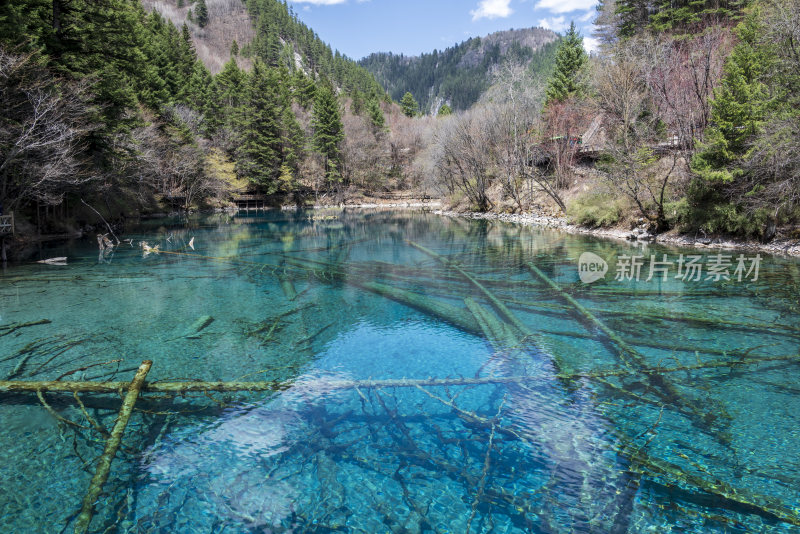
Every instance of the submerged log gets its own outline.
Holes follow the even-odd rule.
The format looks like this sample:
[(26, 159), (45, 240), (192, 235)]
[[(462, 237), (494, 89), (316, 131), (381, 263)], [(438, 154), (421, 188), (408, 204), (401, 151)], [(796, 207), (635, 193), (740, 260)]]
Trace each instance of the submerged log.
[[(670, 367), (652, 367), (636, 370), (622, 369), (587, 372), (561, 373), (554, 375), (527, 375), (504, 377), (401, 379), (375, 380), (332, 380), (325, 383), (325, 388), (336, 389), (457, 386), (538, 382), (554, 379), (602, 379), (612, 377), (622, 377), (646, 374), (667, 374), (701, 370), (726, 369), (759, 364), (784, 361), (800, 362), (800, 353), (763, 358), (749, 358), (737, 360), (714, 361)], [(140, 393), (165, 393), (180, 394), (194, 392), (253, 392), (264, 391), (277, 392), (289, 390), (293, 383), (274, 380), (249, 382), (239, 381), (172, 381), (141, 383)], [(131, 383), (118, 381), (108, 382), (74, 381), (0, 381), (0, 392), (13, 393), (34, 393), (38, 391), (54, 393), (74, 393), (119, 394), (129, 389)]]
[[(576, 313), (580, 317), (598, 329), (621, 350), (620, 356), (623, 362), (632, 369), (642, 370), (649, 367), (645, 357), (573, 297), (567, 293), (554, 281), (535, 265), (531, 263), (526, 263), (527, 268), (566, 302)], [(711, 412), (700, 409), (695, 402), (685, 398), (671, 381), (661, 375), (645, 373), (651, 386), (658, 392), (664, 401), (677, 407), (694, 421), (703, 425), (710, 425), (716, 420), (717, 416)], [(716, 437), (723, 443), (728, 443), (727, 437), (717, 433)], [(728, 416), (721, 407), (715, 407), (715, 412)]]
[(288, 277), (282, 276), (280, 279), (280, 284), (283, 292), (286, 297), (289, 301), (294, 301), (297, 297), (297, 292), (292, 281)]
[(500, 321), (493, 315), (483, 307), (471, 298), (467, 297), (463, 301), (473, 315), (487, 338), (497, 351), (512, 348), (517, 348), (521, 345), (520, 341), (506, 324)]
[(424, 295), (374, 282), (360, 282), (353, 280), (347, 280), (353, 285), (396, 301), (434, 316), (468, 332), (480, 334), (482, 330), (473, 317), (462, 310), (449, 304), (432, 299)]
[(744, 488), (738, 488), (720, 480), (709, 472), (707, 477), (691, 474), (675, 464), (648, 454), (644, 447), (635, 447), (633, 439), (617, 430), (618, 439), (623, 443), (617, 448), (617, 452), (630, 460), (630, 469), (643, 475), (664, 478), (675, 484), (682, 484), (696, 489), (715, 497), (719, 506), (729, 508), (740, 508), (750, 513), (754, 513), (796, 526), (800, 526), (800, 515), (797, 510), (777, 498), (752, 492)]
[(529, 337), (533, 337), (533, 333), (492, 293), (479, 281), (460, 267), (442, 256), (414, 242), (408, 241), (409, 244), (415, 248), (436, 259), (445, 265), (454, 269), (485, 295), (497, 312), (514, 326), (524, 335)]
[(4, 325), (0, 325), (0, 337), (10, 334), (22, 328), (39, 325), (48, 324), (52, 322), (47, 319), (44, 319), (36, 321), (21, 323), (17, 322)]
[(93, 516), (94, 505), (101, 494), (103, 486), (108, 478), (112, 462), (120, 445), (121, 440), (146, 377), (152, 365), (152, 361), (147, 360), (142, 363), (133, 379), (130, 383), (119, 414), (107, 441), (103, 452), (97, 464), (97, 468), (90, 484), (89, 490), (83, 500), (82, 507), (77, 519), (74, 532), (78, 534), (83, 534), (87, 532)]
[(188, 339), (196, 339), (200, 337), (202, 331), (211, 324), (215, 319), (211, 316), (206, 315), (198, 318), (184, 333), (181, 337)]

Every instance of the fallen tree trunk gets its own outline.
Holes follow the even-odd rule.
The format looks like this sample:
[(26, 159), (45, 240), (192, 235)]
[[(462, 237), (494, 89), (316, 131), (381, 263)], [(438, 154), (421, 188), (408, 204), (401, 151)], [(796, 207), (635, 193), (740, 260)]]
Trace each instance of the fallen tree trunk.
[[(663, 477), (674, 483), (692, 487), (714, 497), (719, 500), (718, 505), (730, 508), (743, 508), (749, 512), (754, 513), (796, 526), (800, 526), (800, 516), (797, 511), (787, 504), (773, 497), (752, 492), (744, 488), (737, 488), (720, 480), (709, 472), (707, 477), (689, 473), (669, 461), (654, 457), (646, 452), (644, 447), (636, 447), (632, 439), (619, 431), (615, 431), (622, 445), (617, 448), (618, 453), (630, 460), (630, 470), (646, 476)], [(735, 506), (725, 505), (729, 503)]]
[(88, 491), (83, 501), (81, 510), (77, 519), (74, 532), (78, 534), (83, 534), (88, 531), (93, 515), (94, 505), (102, 492), (103, 486), (107, 480), (110, 472), (112, 462), (119, 448), (121, 440), (146, 377), (152, 365), (152, 361), (147, 360), (142, 363), (133, 379), (130, 383), (119, 414), (107, 441), (103, 452), (98, 462), (96, 471), (93, 477)]
[[(591, 312), (565, 291), (555, 282), (536, 266), (531, 263), (526, 263), (527, 268), (539, 279), (548, 286), (568, 304), (578, 316), (599, 330), (621, 350), (620, 357), (624, 363), (632, 369), (642, 370), (649, 367), (645, 358), (642, 354), (629, 344)], [(709, 426), (715, 422), (717, 416), (710, 412), (700, 409), (695, 402), (685, 398), (671, 381), (659, 375), (647, 374), (648, 382), (657, 390), (664, 401), (681, 409), (693, 420), (698, 423)], [(716, 406), (713, 410), (729, 419), (722, 407)], [(724, 435), (719, 435), (718, 439), (722, 442), (728, 441)], [(630, 364), (635, 364), (635, 368)]]
[[(624, 369), (590, 372), (562, 373), (554, 375), (527, 375), (506, 377), (448, 378), (369, 380), (332, 380), (325, 383), (325, 388), (336, 389), (412, 387), (424, 386), (435, 387), (538, 382), (553, 379), (594, 379), (631, 376), (644, 374), (649, 375), (666, 374), (699, 370), (724, 369), (782, 361), (800, 361), (800, 354), (791, 354), (771, 357), (721, 361), (717, 360), (709, 362), (663, 368), (651, 367), (636, 370)], [(167, 393), (180, 394), (194, 392), (257, 392), (262, 391), (279, 392), (292, 388), (292, 382), (270, 381), (255, 381), (251, 382), (235, 381), (165, 381), (163, 382), (144, 382), (139, 386), (140, 393)], [(122, 394), (130, 388), (130, 383), (118, 381), (107, 382), (67, 381), (0, 381), (0, 392), (15, 393), (34, 393), (38, 391), (54, 393), (73, 393)]]

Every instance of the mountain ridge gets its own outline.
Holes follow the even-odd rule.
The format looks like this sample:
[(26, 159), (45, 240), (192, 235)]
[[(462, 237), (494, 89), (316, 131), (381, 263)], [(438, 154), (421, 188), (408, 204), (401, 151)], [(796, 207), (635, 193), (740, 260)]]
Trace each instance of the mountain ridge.
[(473, 37), (440, 51), (436, 49), (431, 52), (417, 55), (396, 54), (392, 52), (375, 52), (357, 62), (370, 72), (394, 100), (400, 100), (405, 92), (410, 92), (419, 101), (422, 112), (436, 115), (441, 104), (447, 103), (455, 109), (465, 110), (475, 103), (491, 84), (491, 73), (494, 67), (508, 59), (515, 59), (537, 70), (545, 70), (551, 66), (559, 36), (553, 31), (537, 27), (503, 30), (481, 37)]

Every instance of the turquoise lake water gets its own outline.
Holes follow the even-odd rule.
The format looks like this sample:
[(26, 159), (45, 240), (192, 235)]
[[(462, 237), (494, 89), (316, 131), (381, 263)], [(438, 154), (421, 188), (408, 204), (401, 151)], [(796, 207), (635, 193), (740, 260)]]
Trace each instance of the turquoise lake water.
[[(143, 360), (154, 361), (147, 381), (277, 381), (283, 386), (271, 392), (142, 393), (91, 521), (90, 532), (182, 533), (349, 532), (384, 533), (665, 533), (800, 532), (800, 261), (752, 253), (686, 250), (621, 243), (502, 223), (452, 219), (416, 212), (318, 211), (201, 216), (150, 221), (120, 237), (132, 240), (104, 257), (89, 240), (43, 250), (42, 257), (68, 256), (67, 266), (31, 264), (8, 267), (0, 277), (0, 380), (130, 381)], [(106, 439), (94, 425), (112, 428), (121, 404), (120, 394), (83, 394), (58, 393), (30, 394), (0, 393), (0, 532), (71, 532)], [(588, 285), (579, 280), (579, 258), (588, 251), (609, 263), (605, 278)], [(701, 277), (682, 277), (689, 262), (703, 267)], [(642, 263), (639, 279), (625, 265)], [(142, 240), (160, 251), (144, 255)]]

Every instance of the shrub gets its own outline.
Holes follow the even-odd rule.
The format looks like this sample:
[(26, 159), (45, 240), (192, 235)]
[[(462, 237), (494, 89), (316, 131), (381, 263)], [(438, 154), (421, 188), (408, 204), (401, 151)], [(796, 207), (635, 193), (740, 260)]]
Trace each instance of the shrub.
[(606, 193), (591, 192), (582, 195), (567, 204), (567, 218), (570, 223), (594, 227), (605, 227), (617, 223), (622, 217), (626, 207), (626, 202), (623, 198)]

